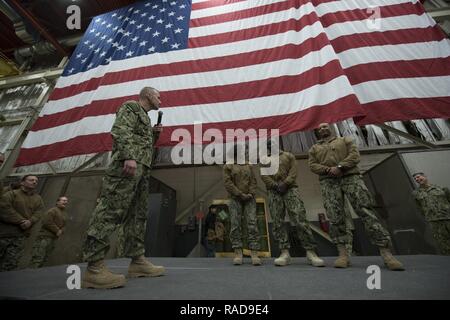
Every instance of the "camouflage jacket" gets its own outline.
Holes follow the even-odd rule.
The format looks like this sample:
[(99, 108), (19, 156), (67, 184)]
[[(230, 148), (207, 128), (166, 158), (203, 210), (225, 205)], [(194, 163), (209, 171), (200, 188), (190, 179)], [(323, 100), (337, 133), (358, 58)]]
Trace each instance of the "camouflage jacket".
[(413, 195), (418, 205), (422, 211), (427, 221), (450, 220), (450, 192), (448, 188), (443, 188), (435, 185), (431, 185), (428, 187), (420, 187), (413, 191)]
[(283, 182), (290, 188), (297, 187), (296, 179), (297, 175), (297, 166), (295, 157), (292, 153), (281, 151), (279, 157), (279, 167), (277, 173), (274, 175), (261, 175), (261, 178), (265, 184), (268, 190), (276, 187), (279, 183)]
[(256, 195), (256, 190), (257, 182), (251, 166), (252, 165), (246, 164), (241, 165), (239, 164), (224, 164), (223, 171), (224, 185), (231, 197), (238, 197), (244, 194), (249, 194)]
[(327, 140), (320, 140), (314, 145), (313, 145), (309, 151), (309, 157), (308, 161), (311, 171), (319, 175), (319, 179), (328, 178), (326, 171), (328, 168), (340, 165), (342, 166), (344, 176), (352, 174), (359, 174), (359, 169), (357, 165), (360, 161), (360, 154), (353, 140), (349, 137), (334, 137)]
[(112, 128), (111, 133), (113, 138), (112, 161), (121, 160), (119, 161), (129, 160), (133, 160), (146, 166), (149, 167), (151, 166), (153, 151), (153, 133), (150, 119), (146, 111), (135, 101), (126, 101), (119, 109), (116, 114), (116, 119)]
[(57, 207), (53, 207), (46, 212), (42, 220), (42, 226), (39, 235), (43, 236), (47, 236), (55, 238), (57, 237), (56, 233), (60, 230), (64, 230), (65, 225), (67, 220), (67, 215), (65, 210)]
[(30, 220), (34, 226), (40, 219), (44, 210), (44, 204), (42, 198), (37, 193), (29, 194), (26, 193), (21, 189), (6, 192), (3, 196), (0, 202), (0, 237), (19, 236), (26, 235), (24, 236), (29, 236), (31, 232), (31, 228), (26, 230), (22, 230), (19, 225), (24, 220)]

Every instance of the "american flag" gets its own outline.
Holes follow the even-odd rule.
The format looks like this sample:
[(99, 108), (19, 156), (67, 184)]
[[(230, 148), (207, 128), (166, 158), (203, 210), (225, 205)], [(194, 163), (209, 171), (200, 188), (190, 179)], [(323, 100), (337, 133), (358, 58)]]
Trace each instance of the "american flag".
[[(417, 0), (346, 0), (342, 1), (312, 0), (319, 18), (349, 80), (366, 114), (363, 118), (357, 118), (359, 124), (380, 123), (393, 120), (408, 120), (428, 118), (448, 118), (450, 114), (450, 41), (438, 25), (425, 11), (421, 2)], [(371, 21), (376, 14), (380, 15), (378, 21)]]
[[(171, 133), (179, 127), (193, 132), (193, 123), (203, 123), (203, 130), (214, 128), (224, 131), (232, 128), (279, 129), (281, 134), (311, 129), (323, 122), (335, 122), (353, 117), (360, 124), (389, 121), (450, 116), (450, 43), (439, 27), (425, 12), (421, 3), (413, 0), (350, 0), (340, 1), (318, 0), (192, 0), (161, 0), (141, 2), (94, 18), (76, 49), (50, 97), (24, 143), (17, 164), (24, 165), (45, 162), (70, 156), (109, 151), (112, 145), (110, 133), (117, 109), (125, 100), (136, 99), (141, 87), (152, 86), (161, 91), (165, 128), (158, 144), (172, 146)], [(153, 124), (157, 115), (150, 113)]]

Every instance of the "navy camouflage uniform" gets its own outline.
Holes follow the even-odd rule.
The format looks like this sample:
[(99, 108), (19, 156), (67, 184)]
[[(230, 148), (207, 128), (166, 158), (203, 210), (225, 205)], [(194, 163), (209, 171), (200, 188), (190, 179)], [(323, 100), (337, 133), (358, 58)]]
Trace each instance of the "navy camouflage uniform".
[[(144, 242), (149, 201), (150, 173), (153, 151), (153, 133), (150, 119), (146, 111), (136, 101), (127, 101), (119, 108), (111, 133), (113, 138), (112, 161), (107, 170), (103, 180), (101, 195), (97, 206), (91, 218), (87, 232), (87, 238), (84, 244), (83, 252), (84, 260), (94, 262), (104, 258), (109, 249), (109, 236), (120, 224), (123, 229), (123, 252), (126, 257), (137, 257), (143, 255), (145, 251)], [(123, 175), (124, 160), (135, 160), (138, 165), (134, 176)]]
[(33, 252), (30, 265), (31, 268), (39, 268), (43, 266), (47, 261), (49, 257), (53, 251), (55, 247), (55, 243), (58, 238), (58, 231), (64, 232), (65, 226), (67, 219), (67, 215), (65, 209), (54, 207), (47, 211), (42, 220), (42, 225), (37, 237), (34, 243), (33, 248)]
[(424, 215), (430, 226), (432, 233), (437, 245), (439, 253), (445, 255), (450, 255), (450, 192), (448, 188), (443, 188), (436, 185), (430, 185), (425, 187), (420, 187), (416, 190), (413, 191), (413, 195), (419, 207)]
[[(351, 237), (348, 231), (344, 205), (344, 195), (347, 197), (356, 214), (360, 217), (371, 241), (375, 245), (381, 248), (386, 248), (390, 246), (391, 240), (389, 233), (381, 224), (373, 208), (374, 204), (374, 200), (361, 177), (359, 169), (357, 165), (360, 160), (360, 155), (358, 150), (351, 138), (347, 137), (330, 137), (332, 138), (319, 140), (309, 151), (309, 164), (311, 171), (319, 175), (319, 178), (324, 206), (331, 223), (330, 230), (330, 235), (333, 241), (337, 245), (348, 245), (351, 241)], [(342, 177), (331, 177), (327, 175), (327, 169), (340, 165), (343, 173)]]
[[(260, 248), (259, 235), (256, 212), (256, 203), (255, 198), (257, 182), (251, 166), (248, 164), (225, 164), (223, 168), (224, 185), (230, 196), (230, 201), (229, 205), (231, 229), (230, 232), (230, 238), (233, 249), (240, 249), (243, 247), (242, 236), (242, 222), (243, 218), (246, 220), (248, 233), (248, 242), (250, 250), (259, 250)], [(244, 194), (253, 194), (252, 198), (248, 200), (242, 200), (241, 197)]]
[[(315, 240), (313, 236), (309, 222), (306, 217), (306, 211), (302, 200), (299, 193), (298, 186), (296, 182), (297, 172), (297, 167), (294, 155), (288, 152), (281, 151), (279, 155), (279, 167), (276, 175), (260, 175), (266, 186), (269, 198), (269, 208), (273, 223), (273, 231), (274, 237), (278, 244), (280, 250), (289, 249), (290, 245), (287, 231), (284, 224), (285, 215), (288, 214), (291, 225), (297, 229), (297, 234), (305, 250), (315, 250), (316, 246)], [(277, 191), (277, 188), (280, 183), (285, 183), (287, 187), (286, 193), (282, 194)]]

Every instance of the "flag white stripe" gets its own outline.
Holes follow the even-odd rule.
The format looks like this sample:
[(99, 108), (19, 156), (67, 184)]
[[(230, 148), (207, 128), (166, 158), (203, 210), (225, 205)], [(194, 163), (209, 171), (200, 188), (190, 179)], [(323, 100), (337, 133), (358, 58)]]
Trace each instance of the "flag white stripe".
[(189, 37), (194, 39), (198, 37), (210, 36), (216, 34), (222, 34), (225, 29), (227, 33), (235, 31), (248, 29), (277, 23), (285, 21), (288, 16), (289, 20), (294, 19), (298, 20), (302, 17), (315, 11), (311, 3), (307, 3), (299, 8), (291, 8), (287, 10), (275, 12), (248, 18), (210, 25), (208, 25), (197, 27), (191, 27), (189, 31)]
[[(346, 1), (338, 0), (340, 1), (328, 2), (315, 6), (315, 10), (318, 16), (321, 17), (325, 14), (349, 11), (359, 9), (382, 8), (388, 6), (402, 4), (411, 4), (411, 0), (384, 0), (380, 6), (380, 0), (344, 0)], [(252, 7), (257, 7), (273, 3), (284, 2), (285, 0), (248, 0), (240, 2), (227, 4), (220, 6), (209, 8), (194, 10), (191, 13), (191, 19), (199, 18), (227, 13), (248, 8), (248, 2), (251, 1)], [(372, 15), (372, 11), (367, 11), (368, 16)], [(236, 8), (238, 10), (232, 10), (232, 8)], [(204, 3), (208, 1), (200, 1)], [(382, 10), (380, 15), (383, 15)]]
[[(403, 3), (407, 4), (411, 4), (411, 0), (383, 0), (382, 2), (379, 0), (339, 0), (332, 2), (328, 2), (315, 6), (318, 16), (321, 17), (326, 14), (333, 13), (349, 11), (357, 9), (382, 8), (386, 6), (402, 4)], [(372, 13), (367, 12), (369, 16)]]
[(426, 28), (435, 25), (434, 20), (427, 15), (429, 14), (423, 14), (421, 15), (407, 15), (383, 18), (379, 19), (379, 23), (380, 29), (374, 29), (373, 25), (369, 23), (369, 20), (363, 21), (351, 21), (334, 24), (325, 28), (327, 34), (330, 41), (339, 37), (356, 34), (391, 31), (396, 31), (405, 29), (420, 28)]
[(373, 81), (369, 81), (352, 86), (362, 104), (368, 103), (380, 100), (388, 100), (404, 98), (420, 98), (445, 97), (450, 94), (450, 76), (441, 76), (439, 77), (422, 77), (414, 78), (386, 79)]
[[(305, 110), (313, 106), (323, 105), (354, 93), (346, 76), (341, 76), (323, 84), (316, 85), (296, 93), (264, 97), (221, 103), (190, 106), (169, 108), (164, 109), (165, 126), (188, 125), (201, 120), (206, 123), (233, 121), (288, 114)], [(112, 126), (115, 114), (92, 117), (86, 117), (76, 122), (34, 132), (28, 136), (23, 145), (24, 148), (31, 148), (68, 140), (77, 136), (109, 132)], [(271, 108), (264, 108), (260, 106), (271, 106)], [(156, 117), (153, 113), (152, 120)]]
[(246, 1), (232, 3), (226, 4), (220, 6), (216, 6), (209, 8), (193, 10), (191, 12), (191, 20), (201, 18), (218, 15), (230, 13), (247, 9), (249, 9), (249, 3), (251, 3), (251, 8), (255, 8), (276, 3), (285, 2), (287, 0), (251, 0), (250, 2)]
[(344, 69), (357, 65), (376, 62), (397, 61), (405, 61), (422, 59), (445, 58), (450, 55), (450, 40), (444, 39), (440, 41), (436, 41), (417, 43), (393, 45), (389, 45), (364, 47), (346, 50), (337, 54)]
[(68, 140), (79, 136), (103, 133), (110, 132), (115, 119), (115, 114), (109, 114), (95, 117), (86, 117), (76, 122), (71, 123), (34, 132), (28, 136), (21, 148), (32, 148)]

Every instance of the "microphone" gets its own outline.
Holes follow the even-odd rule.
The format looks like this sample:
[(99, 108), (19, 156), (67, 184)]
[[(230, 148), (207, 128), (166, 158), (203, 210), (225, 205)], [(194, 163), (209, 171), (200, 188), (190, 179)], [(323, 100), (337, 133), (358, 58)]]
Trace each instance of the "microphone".
[(162, 120), (163, 112), (164, 111), (158, 111), (158, 112), (157, 124), (155, 125), (160, 125)]

